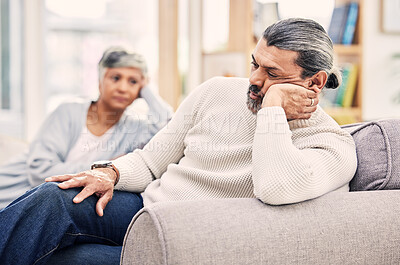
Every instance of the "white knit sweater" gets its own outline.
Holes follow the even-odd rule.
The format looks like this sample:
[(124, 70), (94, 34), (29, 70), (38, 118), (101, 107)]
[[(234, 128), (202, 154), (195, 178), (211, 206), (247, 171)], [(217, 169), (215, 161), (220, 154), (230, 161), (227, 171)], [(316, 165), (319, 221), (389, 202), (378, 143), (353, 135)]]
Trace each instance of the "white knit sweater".
[(246, 103), (248, 79), (238, 78), (223, 78), (219, 77), (207, 81), (194, 90), (181, 105), (168, 125), (163, 129), (141, 150), (137, 150), (114, 161), (120, 173), (120, 179), (116, 189), (134, 192), (143, 192), (144, 205), (159, 201), (238, 197), (255, 197), (268, 204), (287, 204), (314, 198), (348, 184), (356, 170), (356, 155), (355, 146), (351, 136), (339, 127), (337, 123), (319, 107), (309, 120), (296, 120), (287, 122), (284, 110), (280, 107), (272, 107), (262, 108), (256, 116), (248, 110)]

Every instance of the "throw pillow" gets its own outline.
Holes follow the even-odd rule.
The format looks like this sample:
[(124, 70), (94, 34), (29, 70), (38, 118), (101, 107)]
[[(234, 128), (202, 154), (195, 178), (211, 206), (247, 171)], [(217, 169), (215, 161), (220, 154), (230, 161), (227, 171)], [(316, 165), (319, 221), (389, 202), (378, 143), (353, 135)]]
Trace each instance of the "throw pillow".
[(350, 183), (350, 191), (376, 190), (385, 189), (400, 189), (400, 119), (389, 119), (384, 120), (341, 126), (353, 136), (356, 146), (358, 162), (358, 167), (354, 177)]

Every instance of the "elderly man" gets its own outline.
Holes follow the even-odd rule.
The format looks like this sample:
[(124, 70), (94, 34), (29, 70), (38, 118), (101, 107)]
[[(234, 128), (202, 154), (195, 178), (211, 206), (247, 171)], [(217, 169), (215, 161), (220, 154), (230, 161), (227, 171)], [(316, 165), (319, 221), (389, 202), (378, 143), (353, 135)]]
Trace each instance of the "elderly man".
[[(127, 227), (133, 215), (142, 207), (158, 201), (245, 197), (257, 198), (265, 203), (277, 205), (299, 202), (317, 197), (334, 190), (348, 190), (348, 183), (356, 170), (356, 158), (355, 147), (350, 135), (344, 131), (318, 105), (318, 93), (324, 88), (336, 88), (341, 80), (339, 72), (334, 68), (332, 42), (319, 24), (311, 20), (301, 19), (289, 19), (280, 21), (267, 28), (254, 51), (250, 78), (214, 78), (199, 86), (181, 105), (170, 123), (155, 136), (142, 150), (138, 150), (112, 161), (98, 162), (94, 164), (95, 169), (72, 175), (55, 176), (47, 179), (48, 183), (32, 190), (0, 212), (0, 223), (2, 234), (0, 241), (0, 262), (17, 261), (22, 264), (41, 264), (47, 262), (53, 253), (78, 243), (91, 243), (121, 245)], [(109, 259), (98, 250), (92, 257), (102, 257), (103, 265)]]

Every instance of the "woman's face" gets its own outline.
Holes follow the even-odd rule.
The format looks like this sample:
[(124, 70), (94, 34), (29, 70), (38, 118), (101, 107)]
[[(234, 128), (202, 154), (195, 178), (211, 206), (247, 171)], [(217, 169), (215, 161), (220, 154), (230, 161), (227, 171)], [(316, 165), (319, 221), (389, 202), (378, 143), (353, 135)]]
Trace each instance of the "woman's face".
[(119, 68), (107, 68), (103, 78), (100, 81), (99, 87), (100, 93), (99, 102), (106, 105), (109, 109), (118, 110), (125, 110), (135, 99), (139, 97), (140, 90), (147, 82), (145, 78), (142, 74), (141, 70), (136, 68), (126, 67)]

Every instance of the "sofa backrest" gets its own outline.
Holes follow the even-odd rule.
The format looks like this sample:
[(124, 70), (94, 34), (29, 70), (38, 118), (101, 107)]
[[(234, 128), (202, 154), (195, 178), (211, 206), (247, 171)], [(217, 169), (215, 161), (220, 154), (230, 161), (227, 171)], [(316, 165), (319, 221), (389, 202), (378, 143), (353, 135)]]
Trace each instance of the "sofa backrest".
[(387, 189), (400, 189), (400, 119), (388, 119), (382, 120), (341, 126), (353, 136), (356, 146), (358, 162), (358, 167), (354, 177), (350, 183), (350, 191), (374, 190)]
[(28, 144), (25, 142), (21, 140), (8, 136), (4, 135), (0, 135), (0, 165), (4, 164), (12, 158), (22, 153), (28, 148)]

